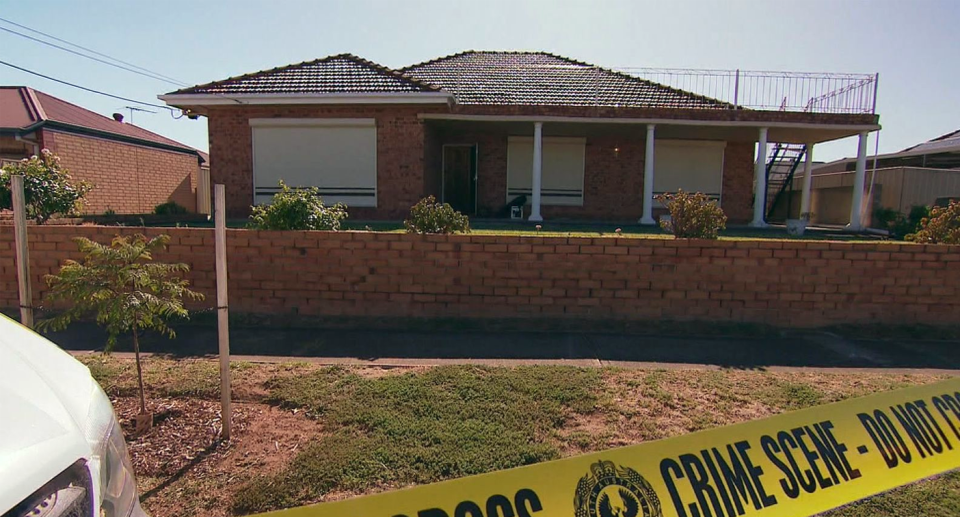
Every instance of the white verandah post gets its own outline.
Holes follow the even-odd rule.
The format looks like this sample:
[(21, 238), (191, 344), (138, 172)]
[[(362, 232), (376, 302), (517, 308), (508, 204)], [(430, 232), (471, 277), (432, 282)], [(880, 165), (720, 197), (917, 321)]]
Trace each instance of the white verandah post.
[(642, 216), (639, 224), (651, 225), (656, 224), (652, 216), (654, 171), (655, 124), (647, 124), (643, 183)]
[(864, 189), (866, 162), (868, 132), (864, 131), (859, 134), (859, 139), (858, 152), (854, 179), (851, 209), (850, 222), (845, 228), (850, 231), (861, 231), (863, 228), (863, 216), (862, 212), (863, 206)]
[(541, 214), (541, 191), (542, 169), (542, 122), (535, 122), (534, 127), (532, 174), (531, 188), (532, 193), (530, 221), (537, 222), (543, 221)]
[(767, 144), (768, 128), (759, 128), (759, 139), (756, 158), (755, 169), (755, 189), (754, 212), (753, 219), (749, 226), (756, 227), (766, 227), (764, 219), (765, 205), (764, 201), (767, 188), (766, 181), (766, 174)]
[(804, 169), (802, 183), (802, 192), (800, 212), (800, 218), (809, 217), (810, 211), (812, 179), (812, 165), (813, 161), (812, 156), (814, 144), (810, 143), (806, 145)]

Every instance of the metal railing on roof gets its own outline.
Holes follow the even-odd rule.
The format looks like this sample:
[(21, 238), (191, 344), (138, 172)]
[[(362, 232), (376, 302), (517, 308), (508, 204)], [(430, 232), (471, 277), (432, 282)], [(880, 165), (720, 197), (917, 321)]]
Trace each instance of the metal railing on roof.
[(737, 109), (775, 110), (826, 113), (873, 114), (876, 110), (876, 97), (878, 82), (878, 74), (821, 73), (700, 69), (655, 68), (617, 68), (616, 71), (663, 85), (727, 102)]

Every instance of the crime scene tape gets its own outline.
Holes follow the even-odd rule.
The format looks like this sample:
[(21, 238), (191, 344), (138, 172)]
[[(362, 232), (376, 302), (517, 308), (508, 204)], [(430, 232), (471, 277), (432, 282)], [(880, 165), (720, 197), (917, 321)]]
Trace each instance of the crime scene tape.
[(265, 517), (728, 517), (736, 516), (795, 517), (810, 516), (917, 480), (960, 467), (960, 377), (934, 384), (893, 391), (792, 412), (764, 419), (591, 454), (385, 493), (261, 514)]

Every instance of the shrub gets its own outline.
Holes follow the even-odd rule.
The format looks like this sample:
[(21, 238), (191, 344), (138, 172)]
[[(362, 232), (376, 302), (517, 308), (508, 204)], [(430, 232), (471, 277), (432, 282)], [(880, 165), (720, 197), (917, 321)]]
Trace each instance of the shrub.
[(701, 193), (690, 194), (678, 189), (676, 194), (660, 194), (655, 198), (667, 208), (670, 214), (670, 221), (661, 220), (660, 224), (663, 229), (671, 233), (677, 238), (717, 239), (719, 230), (725, 229), (727, 217), (717, 203)]
[(154, 208), (154, 213), (157, 215), (170, 215), (183, 214), (187, 213), (187, 209), (184, 207), (173, 201), (169, 201), (158, 205)]
[(911, 208), (908, 216), (904, 216), (901, 212), (890, 208), (878, 208), (875, 212), (875, 218), (881, 228), (887, 230), (892, 237), (903, 239), (908, 235), (914, 233), (919, 229), (921, 221), (930, 215), (930, 208), (922, 205), (916, 205)]
[(935, 207), (930, 210), (929, 216), (921, 220), (919, 230), (914, 234), (906, 236), (908, 239), (919, 243), (942, 244), (960, 244), (960, 201), (953, 201), (946, 207)]
[(62, 168), (58, 157), (48, 150), (43, 148), (40, 155), (4, 166), (0, 171), (0, 208), (12, 209), (11, 176), (21, 174), (24, 178), (24, 193), (27, 218), (42, 224), (55, 215), (72, 216), (79, 215), (84, 197), (92, 188), (91, 184), (81, 181), (73, 181), (67, 170)]
[(347, 218), (346, 206), (339, 203), (332, 206), (325, 206), (319, 193), (319, 189), (315, 187), (305, 188), (290, 188), (281, 180), (279, 184), (281, 191), (274, 195), (271, 204), (254, 206), (250, 218), (250, 226), (255, 229), (270, 230), (325, 230), (338, 231), (341, 227), (341, 221)]
[(407, 233), (428, 234), (447, 234), (460, 232), (465, 233), (470, 231), (468, 217), (455, 210), (448, 203), (438, 203), (434, 196), (427, 196), (410, 209), (410, 218), (404, 221)]

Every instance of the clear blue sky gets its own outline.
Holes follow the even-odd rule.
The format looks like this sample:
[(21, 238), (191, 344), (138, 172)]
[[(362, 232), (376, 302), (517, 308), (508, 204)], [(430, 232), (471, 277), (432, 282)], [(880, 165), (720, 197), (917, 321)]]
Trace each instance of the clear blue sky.
[[(46, 1), (0, 0), (0, 16), (192, 84), (348, 51), (387, 66), (398, 67), (466, 49), (545, 50), (608, 67), (677, 67), (831, 72), (880, 73), (878, 111), (881, 116), (880, 152), (891, 152), (960, 128), (960, 0), (806, 0), (648, 1), (632, 0), (438, 1), (418, 0), (282, 1)], [(0, 32), (0, 59), (62, 79), (126, 97), (157, 103), (156, 95), (176, 88)], [(109, 116), (127, 104), (74, 89), (0, 66), (0, 84), (28, 85)], [(201, 149), (207, 150), (206, 121), (174, 120), (164, 109), (157, 114), (135, 113), (133, 123)], [(856, 154), (856, 141), (848, 140), (817, 147), (816, 160), (828, 160)]]

